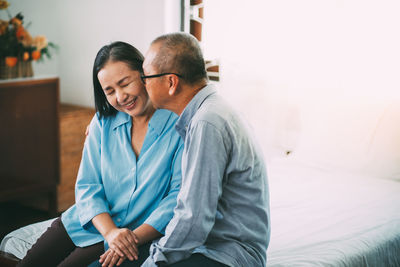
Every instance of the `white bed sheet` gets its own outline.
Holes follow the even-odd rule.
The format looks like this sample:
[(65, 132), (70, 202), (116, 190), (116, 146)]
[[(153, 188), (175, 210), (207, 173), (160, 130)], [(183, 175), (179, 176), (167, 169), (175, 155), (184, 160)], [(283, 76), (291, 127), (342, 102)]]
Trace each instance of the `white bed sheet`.
[(333, 266), (337, 267), (374, 266), (400, 266), (400, 183), (395, 181), (362, 176), (336, 171), (330, 171), (301, 164), (289, 159), (271, 162), (268, 166), (271, 200), (271, 240), (267, 253), (268, 257), (267, 266), (271, 267), (286, 266)]
[[(271, 241), (267, 252), (268, 256), (267, 267), (291, 266), (332, 266), (336, 267), (377, 266), (400, 266), (400, 183), (395, 181), (379, 179), (340, 172), (335, 172), (304, 165), (291, 160), (285, 159), (268, 164), (271, 200)], [(6, 236), (0, 246), (0, 250), (11, 253), (22, 259), (26, 252), (51, 223), (53, 219), (48, 221), (30, 225), (19, 229)]]

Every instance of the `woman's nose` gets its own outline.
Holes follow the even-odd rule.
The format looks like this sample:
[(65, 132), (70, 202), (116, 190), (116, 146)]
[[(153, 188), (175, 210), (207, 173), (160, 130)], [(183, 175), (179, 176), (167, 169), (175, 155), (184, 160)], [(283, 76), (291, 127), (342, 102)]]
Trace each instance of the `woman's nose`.
[(125, 101), (127, 97), (127, 94), (122, 90), (116, 90), (116, 95), (118, 103), (123, 104), (124, 104)]

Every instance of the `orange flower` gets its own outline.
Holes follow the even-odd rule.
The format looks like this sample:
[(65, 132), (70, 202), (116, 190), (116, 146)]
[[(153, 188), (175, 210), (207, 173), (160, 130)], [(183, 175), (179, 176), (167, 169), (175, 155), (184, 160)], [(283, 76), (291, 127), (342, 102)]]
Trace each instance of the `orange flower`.
[(16, 36), (18, 40), (22, 40), (26, 34), (26, 32), (23, 26), (19, 26), (17, 29), (16, 34)]
[(31, 56), (33, 60), (38, 60), (41, 56), (41, 54), (39, 50), (36, 50), (32, 52)]
[(7, 9), (9, 5), (9, 3), (7, 1), (3, 0), (1, 0), (0, 3), (0, 10), (3, 9)]
[(21, 26), (22, 25), (22, 21), (16, 17), (13, 18), (9, 21), (17, 27)]
[(32, 45), (36, 47), (36, 49), (40, 51), (41, 50), (47, 46), (48, 44), (47, 38), (43, 35), (39, 35), (35, 37), (34, 36), (32, 43)]
[(14, 67), (17, 63), (17, 57), (6, 57), (5, 60), (6, 65), (10, 67)]
[(21, 39), (18, 40), (26, 47), (28, 47), (32, 46), (33, 39), (32, 38), (30, 34), (25, 29), (25, 33), (23, 34)]
[(29, 53), (28, 52), (24, 52), (23, 55), (23, 60), (26, 61), (29, 59)]
[(26, 47), (27, 47), (31, 46), (33, 41), (31, 36), (27, 30), (22, 26), (18, 26), (16, 32), (16, 36), (19, 41), (20, 42)]

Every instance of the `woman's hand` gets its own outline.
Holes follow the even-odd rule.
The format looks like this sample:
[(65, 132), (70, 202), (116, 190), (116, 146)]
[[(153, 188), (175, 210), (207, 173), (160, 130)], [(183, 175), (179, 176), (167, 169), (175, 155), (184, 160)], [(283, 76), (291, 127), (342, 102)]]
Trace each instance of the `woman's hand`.
[(109, 246), (115, 254), (116, 253), (119, 257), (126, 257), (131, 261), (138, 259), (138, 245), (139, 241), (135, 234), (130, 230), (126, 228), (113, 228), (104, 235), (104, 239), (105, 238)]
[(91, 124), (87, 125), (85, 132), (85, 136), (88, 136), (89, 135), (90, 125)]
[(115, 265), (120, 266), (118, 265), (122, 264), (126, 257), (120, 257), (113, 249), (109, 248), (105, 253), (100, 256), (100, 258), (99, 262), (102, 263), (102, 267), (112, 267)]
[(93, 224), (96, 228), (102, 235), (108, 243), (109, 247), (121, 257), (126, 257), (132, 261), (138, 258), (138, 246), (139, 240), (135, 233), (130, 230), (126, 228), (118, 228), (114, 223), (111, 217), (108, 213), (102, 213), (95, 216), (92, 220)]
[[(127, 257), (125, 255), (121, 256), (122, 253), (118, 253), (113, 247), (112, 249), (111, 242), (108, 238), (112, 239), (113, 234), (116, 247), (118, 242), (122, 243), (123, 241), (118, 240), (124, 240), (124, 236), (123, 232), (125, 232), (126, 228), (119, 229), (115, 228), (110, 230), (104, 234), (104, 236), (108, 243), (110, 248), (106, 252), (100, 256), (99, 262), (102, 263), (102, 267), (111, 267), (115, 265), (119, 266), (121, 264), (125, 261)], [(162, 235), (151, 226), (147, 224), (143, 224), (131, 232), (130, 236), (134, 239), (134, 242), (130, 242), (135, 246), (136, 257), (134, 259), (138, 260), (138, 246), (153, 240)], [(98, 228), (102, 230), (101, 226)], [(114, 231), (118, 229), (120, 231)], [(132, 261), (133, 259), (128, 258)], [(117, 237), (120, 235), (120, 238)]]

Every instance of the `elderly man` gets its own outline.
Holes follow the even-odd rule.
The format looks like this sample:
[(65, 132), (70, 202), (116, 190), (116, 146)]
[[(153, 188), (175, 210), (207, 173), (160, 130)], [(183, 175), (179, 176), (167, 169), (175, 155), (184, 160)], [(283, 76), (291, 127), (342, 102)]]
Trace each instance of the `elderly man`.
[(143, 266), (242, 266), (249, 267), (266, 265), (266, 255), (270, 234), (269, 195), (266, 169), (261, 150), (252, 135), (252, 131), (240, 117), (216, 92), (214, 86), (208, 83), (203, 56), (197, 40), (189, 34), (181, 33), (173, 33), (158, 37), (152, 43), (145, 57), (142, 80), (155, 107), (170, 110), (180, 116), (175, 127), (184, 141), (184, 150), (182, 158), (182, 183), (173, 218), (168, 225), (164, 236), (152, 244), (149, 257)]

